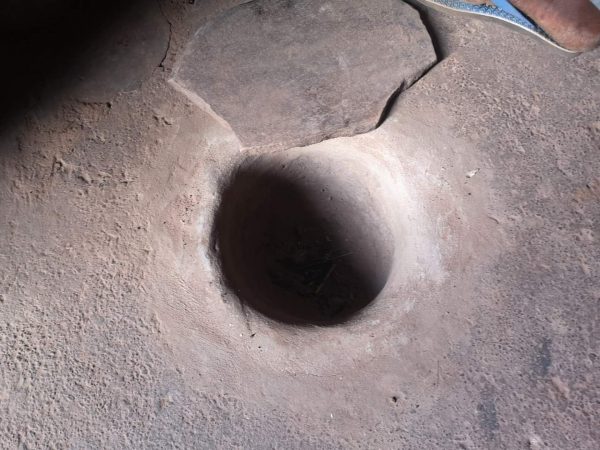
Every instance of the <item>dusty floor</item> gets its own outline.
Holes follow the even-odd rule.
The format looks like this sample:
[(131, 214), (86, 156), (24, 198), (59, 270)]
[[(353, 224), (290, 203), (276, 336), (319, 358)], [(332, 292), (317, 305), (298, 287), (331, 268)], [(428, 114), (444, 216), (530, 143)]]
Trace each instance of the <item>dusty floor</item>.
[[(387, 282), (378, 298), (351, 320), (331, 326), (296, 326), (267, 319), (239, 302), (221, 274), (213, 224), (222, 191), (234, 169), (247, 157), (264, 155), (259, 149), (241, 153), (234, 133), (171, 86), (171, 71), (191, 34), (205, 19), (235, 5), (238, 1), (152, 2), (128, 38), (145, 49), (106, 60), (112, 69), (72, 76), (70, 66), (54, 65), (56, 83), (41, 84), (39, 92), (28, 92), (28, 108), (3, 110), (0, 147), (0, 448), (464, 448), (596, 449), (600, 444), (599, 422), (600, 188), (600, 51), (571, 57), (496, 24), (424, 12), (440, 62), (397, 100), (384, 124), (371, 133), (331, 140), (268, 157), (329, 161), (331, 177), (370, 187), (359, 207), (374, 205), (390, 230), (393, 258)], [(98, 47), (93, 55), (114, 55)]]

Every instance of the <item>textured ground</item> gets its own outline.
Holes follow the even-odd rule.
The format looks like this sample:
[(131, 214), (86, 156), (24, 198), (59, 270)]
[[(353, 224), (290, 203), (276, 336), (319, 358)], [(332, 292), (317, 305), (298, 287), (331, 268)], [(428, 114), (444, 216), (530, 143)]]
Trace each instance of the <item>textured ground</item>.
[[(403, 206), (388, 213), (400, 221), (406, 236), (384, 295), (354, 321), (333, 327), (298, 328), (277, 324), (241, 307), (223, 283), (210, 245), (212, 221), (224, 180), (245, 156), (234, 133), (171, 86), (172, 70), (194, 30), (209, 17), (237, 3), (206, 0), (141, 4), (156, 35), (142, 33), (108, 42), (130, 50), (143, 35), (144, 52), (121, 52), (115, 67), (140, 69), (136, 80), (105, 69), (73, 77), (69, 63), (52, 65), (54, 83), (41, 76), (47, 58), (26, 53), (30, 65), (5, 75), (15, 88), (31, 82), (35, 90), (11, 92), (0, 134), (0, 448), (477, 448), (598, 449), (600, 257), (600, 52), (570, 57), (496, 24), (424, 13), (441, 62), (400, 97), (382, 126), (369, 134), (326, 141), (296, 152), (361, 155), (394, 179), (393, 188)], [(88, 54), (107, 54), (97, 48), (76, 56), (83, 68)], [(29, 40), (16, 48), (32, 49)]]

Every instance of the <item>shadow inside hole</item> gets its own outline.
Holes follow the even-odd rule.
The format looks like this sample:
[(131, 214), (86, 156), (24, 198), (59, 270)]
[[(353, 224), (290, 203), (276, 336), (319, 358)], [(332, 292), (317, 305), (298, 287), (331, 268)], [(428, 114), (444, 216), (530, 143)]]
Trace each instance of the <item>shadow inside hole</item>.
[(386, 283), (391, 263), (391, 251), (381, 219), (372, 209), (368, 198), (356, 200), (357, 192), (350, 188), (326, 182), (309, 169), (276, 171), (247, 167), (238, 171), (223, 194), (214, 229), (214, 238), (218, 246), (222, 269), (227, 282), (243, 303), (276, 320), (287, 323), (328, 325), (343, 322), (374, 300)]

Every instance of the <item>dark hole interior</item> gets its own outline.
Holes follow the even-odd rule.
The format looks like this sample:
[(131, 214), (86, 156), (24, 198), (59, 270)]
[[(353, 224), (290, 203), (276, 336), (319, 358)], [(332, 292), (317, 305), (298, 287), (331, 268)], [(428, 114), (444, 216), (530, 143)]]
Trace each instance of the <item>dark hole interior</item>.
[(374, 300), (386, 283), (391, 261), (391, 252), (380, 217), (371, 209), (372, 202), (359, 202), (356, 198), (358, 191), (344, 188), (344, 183), (339, 180), (326, 180), (310, 167), (279, 167), (277, 171), (251, 166), (239, 170), (223, 194), (215, 229), (215, 237), (225, 278), (242, 302), (269, 317), (284, 322), (299, 324), (334, 324), (344, 321)]

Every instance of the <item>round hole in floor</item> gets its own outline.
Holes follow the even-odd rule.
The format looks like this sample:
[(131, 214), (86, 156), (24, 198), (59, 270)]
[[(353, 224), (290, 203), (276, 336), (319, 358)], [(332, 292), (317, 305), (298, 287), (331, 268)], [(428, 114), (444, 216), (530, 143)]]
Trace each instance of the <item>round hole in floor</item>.
[(380, 202), (373, 195), (372, 185), (377, 183), (377, 174), (371, 174), (357, 162), (312, 154), (298, 156), (284, 153), (259, 156), (241, 164), (232, 176), (222, 195), (213, 231), (213, 239), (225, 281), (244, 305), (278, 321), (302, 325), (331, 325), (346, 321), (375, 300), (386, 284), (392, 263), (394, 246)]

